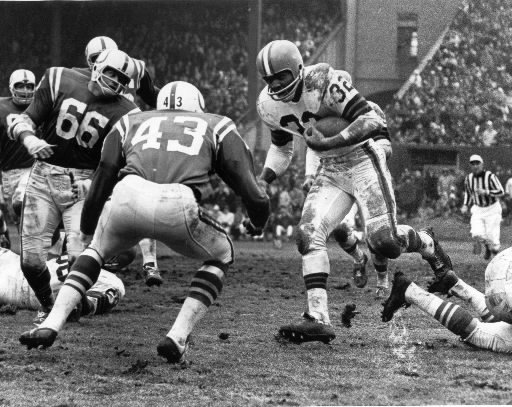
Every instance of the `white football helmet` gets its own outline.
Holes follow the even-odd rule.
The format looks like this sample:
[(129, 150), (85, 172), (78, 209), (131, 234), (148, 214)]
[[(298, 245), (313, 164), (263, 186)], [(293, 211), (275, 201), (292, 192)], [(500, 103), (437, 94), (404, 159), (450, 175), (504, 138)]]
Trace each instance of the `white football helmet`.
[(486, 304), (489, 310), (498, 320), (512, 324), (512, 248), (508, 248), (497, 255), (488, 265), (485, 272), (485, 298)]
[(204, 112), (205, 106), (204, 99), (200, 91), (193, 85), (184, 81), (175, 81), (169, 83), (162, 87), (158, 95), (156, 108), (159, 110), (183, 110), (193, 112)]
[(114, 96), (124, 93), (127, 89), (135, 70), (135, 66), (133, 60), (125, 52), (115, 49), (106, 49), (99, 54), (93, 65), (91, 76), (91, 80), (97, 83), (105, 96)]
[[(23, 69), (19, 69), (12, 72), (9, 81), (9, 87), (14, 103), (21, 105), (29, 105), (34, 97), (36, 83), (34, 73), (29, 70)], [(22, 89), (17, 89), (20, 85), (24, 85)]]
[(118, 47), (114, 40), (106, 36), (99, 36), (90, 40), (85, 49), (85, 53), (86, 59), (90, 69), (92, 70), (93, 65), (96, 59), (101, 52), (107, 49), (113, 49), (117, 50)]

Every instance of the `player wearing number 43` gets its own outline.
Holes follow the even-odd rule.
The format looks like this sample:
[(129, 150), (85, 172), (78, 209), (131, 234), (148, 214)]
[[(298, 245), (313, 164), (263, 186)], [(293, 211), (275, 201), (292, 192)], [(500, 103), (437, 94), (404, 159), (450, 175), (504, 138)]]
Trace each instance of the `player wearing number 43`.
[[(304, 137), (309, 147), (305, 166), (312, 166), (313, 170), (306, 169), (306, 174), (317, 174), (305, 201), (297, 233), (298, 250), (302, 256), (302, 272), (307, 293), (307, 307), (303, 321), (286, 325), (280, 328), (279, 333), (292, 342), (318, 341), (329, 342), (336, 336), (330, 324), (327, 301), (327, 283), (330, 267), (326, 244), (327, 238), (349, 212), (354, 202), (358, 203), (367, 232), (367, 244), (385, 266), (388, 258), (398, 258), (402, 252), (418, 252), (426, 259), (437, 274), (447, 273), (449, 262), (430, 230), (417, 232), (409, 226), (396, 224), (396, 207), (390, 173), (386, 161), (389, 152), (374, 140), (380, 138), (387, 127), (384, 115), (380, 115), (352, 85), (350, 75), (323, 63), (305, 67), (298, 48), (291, 41), (277, 40), (269, 43), (259, 52), (256, 63), (259, 73), (267, 85), (260, 94), (257, 104), (258, 114), (271, 130), (271, 144), (260, 179), (268, 184), (287, 169), (293, 156), (294, 136)], [(329, 139), (313, 128), (315, 122), (333, 115), (347, 125)]]
[(29, 348), (51, 345), (73, 309), (97, 278), (104, 260), (131, 247), (144, 237), (160, 240), (175, 252), (204, 261), (192, 280), (189, 293), (171, 329), (158, 345), (158, 353), (170, 362), (180, 362), (185, 354), (189, 335), (221, 292), (224, 276), (233, 260), (233, 245), (223, 227), (207, 215), (199, 204), (213, 192), (209, 175), (215, 172), (240, 196), (250, 218), (243, 222), (249, 234), (260, 235), (270, 213), (269, 198), (256, 181), (251, 153), (231, 120), (223, 116), (205, 113), (203, 97), (196, 87), (186, 82), (173, 82), (161, 88), (157, 101), (157, 110), (126, 115), (116, 124), (105, 140), (100, 163), (84, 205), (80, 228), (85, 240), (93, 239), (88, 248), (76, 259), (49, 316), (38, 328), (21, 334), (20, 342)]
[[(130, 80), (134, 62), (123, 52), (118, 50), (105, 50), (97, 57), (89, 78), (71, 69), (56, 67), (47, 69), (35, 92), (34, 99), (26, 111), (11, 124), (8, 131), (11, 138), (22, 143), (36, 160), (32, 168), (26, 191), (21, 224), (21, 267), (24, 275), (42, 306), (35, 322), (42, 322), (53, 305), (54, 301), (50, 285), (50, 275), (46, 263), (48, 251), (53, 233), (62, 220), (67, 238), (67, 248), (71, 263), (85, 248), (80, 240), (80, 220), (84, 199), (93, 173), (99, 162), (104, 139), (115, 123), (128, 112), (139, 110), (134, 103), (121, 96)], [(35, 135), (35, 128), (42, 128), (40, 138)]]

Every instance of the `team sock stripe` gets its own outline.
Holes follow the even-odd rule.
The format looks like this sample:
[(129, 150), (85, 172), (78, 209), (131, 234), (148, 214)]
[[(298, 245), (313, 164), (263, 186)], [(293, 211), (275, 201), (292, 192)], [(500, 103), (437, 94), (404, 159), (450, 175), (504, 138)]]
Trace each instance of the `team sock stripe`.
[(444, 325), (449, 326), (453, 316), (456, 311), (458, 307), (457, 305), (453, 304), (453, 306), (449, 308), (445, 314), (444, 319)]
[(326, 289), (327, 285), (328, 273), (315, 273), (313, 274), (305, 275), (304, 278), (305, 285), (307, 290), (318, 288)]
[(196, 283), (201, 284), (201, 283), (211, 287), (214, 291), (220, 292), (222, 288), (223, 284), (221, 279), (216, 275), (209, 272), (199, 270), (195, 275), (192, 281), (193, 286)]

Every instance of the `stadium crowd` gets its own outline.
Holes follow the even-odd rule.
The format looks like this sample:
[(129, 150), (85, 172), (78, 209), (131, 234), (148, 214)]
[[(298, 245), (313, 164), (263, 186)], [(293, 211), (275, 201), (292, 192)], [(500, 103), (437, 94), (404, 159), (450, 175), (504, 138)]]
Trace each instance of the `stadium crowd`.
[(395, 142), (410, 143), (456, 145), (486, 146), (512, 144), (512, 118), (510, 111), (512, 100), (512, 66), (509, 58), (512, 41), (512, 32), (502, 27), (510, 27), (512, 22), (512, 11), (507, 0), (492, 0), (483, 2), (476, 0), (471, 0), (466, 2), (452, 23), (448, 32), (439, 49), (421, 72), (415, 71), (414, 81), (403, 97), (394, 101), (387, 109), (388, 123)]

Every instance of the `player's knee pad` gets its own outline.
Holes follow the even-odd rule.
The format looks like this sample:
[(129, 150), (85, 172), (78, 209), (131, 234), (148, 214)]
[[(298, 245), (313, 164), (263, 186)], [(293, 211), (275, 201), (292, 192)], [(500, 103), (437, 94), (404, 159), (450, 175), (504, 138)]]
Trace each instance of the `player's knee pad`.
[(391, 229), (388, 228), (384, 228), (376, 231), (370, 232), (367, 240), (371, 251), (387, 258), (394, 259), (400, 256), (401, 252), (401, 247), (399, 243), (392, 233)]
[(337, 244), (343, 244), (347, 242), (349, 235), (350, 231), (350, 227), (346, 224), (342, 223), (336, 227), (332, 233), (333, 238), (339, 243)]
[(307, 223), (304, 224), (300, 223), (296, 231), (296, 242), (297, 248), (300, 254), (304, 255), (310, 252), (314, 247), (313, 242), (314, 244), (314, 239), (313, 235), (315, 230), (313, 224)]

